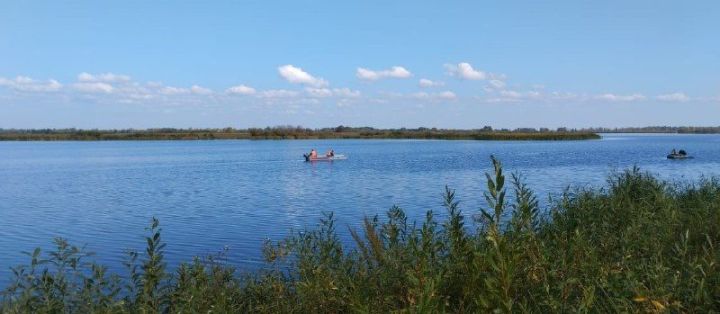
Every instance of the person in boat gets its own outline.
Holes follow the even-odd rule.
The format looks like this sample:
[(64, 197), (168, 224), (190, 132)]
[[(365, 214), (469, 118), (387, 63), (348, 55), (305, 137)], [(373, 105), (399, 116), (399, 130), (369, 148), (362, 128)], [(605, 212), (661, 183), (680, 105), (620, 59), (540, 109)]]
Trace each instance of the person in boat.
[(684, 156), (688, 155), (687, 154), (686, 151), (681, 149), (682, 150), (679, 150), (678, 154)]
[(317, 154), (318, 155), (316, 150), (313, 148), (310, 153), (309, 156), (311, 158), (317, 158)]
[(335, 156), (334, 152), (335, 151), (331, 149), (326, 153), (326, 157), (333, 157)]
[(676, 155), (677, 154), (676, 149), (673, 148), (671, 152), (671, 155)]

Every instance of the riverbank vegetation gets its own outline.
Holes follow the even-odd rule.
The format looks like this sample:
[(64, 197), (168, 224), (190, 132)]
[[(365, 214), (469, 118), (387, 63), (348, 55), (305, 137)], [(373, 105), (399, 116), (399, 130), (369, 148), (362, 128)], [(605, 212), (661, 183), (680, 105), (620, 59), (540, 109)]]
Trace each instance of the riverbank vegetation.
[(490, 127), (486, 127), (482, 129), (466, 130), (428, 128), (406, 129), (378, 129), (367, 127), (356, 128), (341, 126), (333, 128), (312, 129), (300, 127), (285, 126), (286, 127), (238, 129), (231, 128), (215, 129), (175, 129), (169, 128), (137, 130), (133, 129), (111, 130), (51, 129), (33, 129), (29, 130), (13, 129), (0, 129), (0, 141), (53, 141), (70, 140), (75, 141), (90, 140), (94, 141), (101, 140), (199, 140), (232, 139), (434, 139), (457, 140), (576, 140), (599, 139), (600, 135), (590, 132), (582, 132), (563, 129), (557, 130), (524, 128), (512, 130), (503, 129), (495, 130)]
[(125, 275), (111, 274), (101, 265), (87, 263), (89, 256), (63, 239), (56, 240), (57, 250), (46, 255), (38, 250), (29, 253), (30, 263), (13, 269), (12, 284), (6, 289), (0, 313), (49, 312), (116, 312), (120, 313), (153, 312), (321, 313), (338, 312), (539, 312), (720, 312), (720, 181), (709, 179), (690, 185), (666, 183), (635, 168), (613, 175), (604, 189), (568, 190), (544, 208), (518, 175), (506, 176), (499, 162), (493, 159), (493, 169), (487, 176), (486, 208), (462, 208), (454, 191), (446, 188), (442, 213), (429, 211), (422, 221), (409, 221), (402, 210), (393, 206), (384, 217), (368, 217), (358, 229), (351, 228), (352, 246), (341, 240), (332, 213), (317, 228), (297, 233), (280, 242), (268, 242), (264, 251), (267, 267), (257, 273), (239, 274), (221, 259), (195, 259), (172, 271), (165, 267), (164, 247), (158, 221), (153, 219), (144, 253), (130, 253)]
[(605, 133), (667, 133), (690, 134), (720, 134), (720, 126), (711, 127), (678, 126), (680, 127), (666, 126), (650, 126), (648, 127), (633, 127), (611, 128), (589, 128), (578, 130), (582, 132)]

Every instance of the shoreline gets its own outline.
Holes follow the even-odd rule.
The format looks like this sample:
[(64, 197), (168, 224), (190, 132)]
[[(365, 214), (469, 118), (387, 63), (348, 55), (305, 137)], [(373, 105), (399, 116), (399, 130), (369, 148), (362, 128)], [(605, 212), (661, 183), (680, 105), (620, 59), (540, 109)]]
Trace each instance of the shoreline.
[(203, 130), (201, 131), (158, 132), (148, 131), (89, 131), (61, 132), (49, 131), (45, 132), (27, 131), (0, 133), (0, 141), (116, 141), (120, 140), (133, 141), (176, 140), (317, 140), (340, 139), (416, 139), (439, 140), (476, 140), (499, 141), (548, 141), (587, 140), (602, 139), (600, 134), (588, 132), (512, 132), (464, 131), (416, 131), (378, 130), (343, 132), (296, 130), (286, 131), (271, 130), (230, 132), (220, 131)]

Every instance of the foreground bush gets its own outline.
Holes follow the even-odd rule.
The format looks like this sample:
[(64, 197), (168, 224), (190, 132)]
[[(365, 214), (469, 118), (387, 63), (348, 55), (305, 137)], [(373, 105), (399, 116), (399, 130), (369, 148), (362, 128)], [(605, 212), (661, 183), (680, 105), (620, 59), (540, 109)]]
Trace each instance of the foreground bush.
[[(548, 208), (540, 209), (535, 196), (515, 174), (506, 182), (500, 163), (493, 159), (494, 173), (487, 175), (488, 191), (485, 196), (490, 208), (462, 213), (453, 190), (447, 189), (444, 197), (446, 218), (439, 222), (431, 211), (422, 222), (409, 222), (402, 210), (396, 207), (390, 208), (385, 219), (367, 218), (360, 230), (350, 230), (355, 245), (347, 246), (340, 241), (331, 213), (317, 229), (296, 234), (283, 241), (267, 244), (264, 253), (268, 263), (266, 270), (253, 274), (236, 274), (232, 267), (211, 258), (183, 264), (174, 272), (167, 271), (163, 259), (163, 245), (157, 220), (153, 220), (145, 253), (130, 253), (127, 276), (111, 275), (100, 265), (86, 263), (87, 254), (61, 239), (56, 240), (57, 250), (45, 256), (35, 249), (29, 265), (14, 268), (13, 283), (6, 289), (0, 313), (39, 312), (299, 312), (503, 312), (720, 312), (720, 183), (714, 180), (704, 180), (693, 186), (672, 186), (634, 168), (613, 176), (605, 189), (567, 192)], [(509, 189), (512, 199), (505, 196)]]

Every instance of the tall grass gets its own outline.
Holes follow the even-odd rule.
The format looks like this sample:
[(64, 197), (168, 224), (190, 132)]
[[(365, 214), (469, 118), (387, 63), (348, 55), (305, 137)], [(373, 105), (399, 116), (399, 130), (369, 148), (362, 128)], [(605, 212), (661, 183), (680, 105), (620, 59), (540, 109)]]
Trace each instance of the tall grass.
[(56, 251), (44, 254), (38, 249), (29, 254), (30, 264), (13, 268), (13, 282), (5, 291), (0, 313), (51, 312), (148, 312), (286, 312), (290, 313), (377, 312), (720, 312), (720, 182), (706, 179), (695, 184), (680, 186), (666, 183), (634, 168), (610, 177), (606, 188), (569, 191), (546, 208), (540, 208), (537, 198), (517, 174), (507, 178), (499, 161), (493, 159), (493, 171), (487, 175), (487, 208), (462, 210), (452, 188), (444, 192), (445, 218), (439, 221), (431, 210), (422, 221), (411, 222), (400, 208), (392, 207), (384, 218), (367, 217), (359, 229), (350, 230), (354, 245), (344, 245), (339, 236), (333, 215), (328, 213), (319, 228), (295, 234), (279, 242), (268, 242), (263, 252), (268, 266), (257, 273), (237, 274), (232, 267), (215, 258), (195, 259), (170, 272), (163, 261), (164, 249), (158, 221), (153, 219), (144, 253), (129, 253), (126, 276), (108, 274), (104, 267), (87, 262), (88, 254), (58, 238)]

